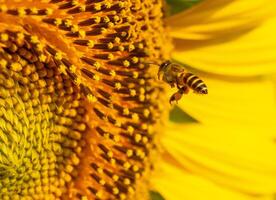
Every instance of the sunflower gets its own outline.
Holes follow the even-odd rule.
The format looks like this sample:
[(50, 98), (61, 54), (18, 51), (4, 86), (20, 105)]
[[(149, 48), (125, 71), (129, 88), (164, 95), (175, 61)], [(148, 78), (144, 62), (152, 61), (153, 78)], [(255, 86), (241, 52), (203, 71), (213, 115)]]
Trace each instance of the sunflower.
[(82, 0), (41, 0), (29, 1), (7, 0), (0, 3), (0, 63), (1, 69), (0, 82), (1, 86), (0, 161), (0, 199), (110, 199), (147, 199), (149, 195), (148, 188), (148, 181), (157, 148), (155, 135), (160, 131), (168, 113), (164, 84), (156, 82), (155, 73), (145, 62), (168, 59), (170, 50), (168, 36), (164, 27), (161, 1)]
[[(274, 1), (254, 1), (249, 5), (245, 3), (222, 0), (214, 2), (208, 0), (188, 11), (177, 15), (164, 22), (163, 4), (161, 0), (126, 1), (118, 0), (35, 0), (31, 1), (5, 0), (0, 2), (0, 116), (0, 199), (128, 199), (149, 199), (149, 189), (160, 192), (167, 199), (200, 199), (204, 198), (221, 199), (253, 199), (271, 197), (275, 189), (275, 163), (272, 155), (275, 151), (272, 132), (274, 111), (274, 105), (272, 81), (268, 76), (273, 70), (273, 53), (269, 57), (265, 52), (268, 48), (263, 48), (262, 52), (248, 60), (256, 65), (245, 68), (246, 59), (240, 54), (240, 68), (230, 57), (215, 65), (220, 60), (215, 57), (209, 61), (212, 47), (217, 48), (216, 52), (231, 51), (231, 44), (235, 42), (250, 44), (266, 28), (270, 28), (271, 37), (266, 35), (267, 44), (258, 39), (260, 45), (266, 44), (273, 48), (273, 18)], [(206, 97), (189, 96), (181, 101), (177, 113), (184, 116), (183, 109), (201, 123), (168, 122), (168, 114), (169, 108), (167, 86), (156, 79), (157, 70), (146, 63), (169, 59), (172, 48), (169, 29), (176, 45), (172, 55), (174, 59), (188, 64), (205, 79), (212, 93)], [(193, 190), (193, 186), (203, 190), (206, 194)], [(262, 109), (256, 105), (260, 100), (263, 104)], [(227, 98), (223, 104), (218, 97)], [(226, 122), (234, 123), (229, 129)], [(265, 65), (261, 70), (257, 63)], [(219, 104), (222, 109), (216, 110)], [(165, 126), (170, 130), (164, 131)], [(197, 70), (194, 66), (201, 66)]]

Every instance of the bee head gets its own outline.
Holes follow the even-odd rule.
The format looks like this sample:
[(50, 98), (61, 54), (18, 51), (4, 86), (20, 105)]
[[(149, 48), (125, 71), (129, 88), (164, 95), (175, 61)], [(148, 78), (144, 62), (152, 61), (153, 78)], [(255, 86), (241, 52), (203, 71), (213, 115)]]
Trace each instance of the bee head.
[(160, 69), (163, 70), (164, 69), (171, 64), (171, 61), (168, 60), (164, 62), (160, 65)]

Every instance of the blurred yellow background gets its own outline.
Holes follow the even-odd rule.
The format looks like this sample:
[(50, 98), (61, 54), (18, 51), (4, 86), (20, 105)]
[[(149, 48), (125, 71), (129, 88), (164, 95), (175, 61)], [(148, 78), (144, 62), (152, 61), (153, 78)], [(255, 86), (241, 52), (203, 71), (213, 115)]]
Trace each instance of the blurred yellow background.
[(275, 83), (276, 61), (276, 1), (270, 0), (206, 0), (200, 1), (168, 0), (168, 7), (172, 15), (165, 19), (174, 43), (173, 58), (176, 62), (192, 66), (188, 69), (201, 77), (207, 83), (209, 94), (204, 96), (191, 93), (183, 97), (171, 113), (171, 121), (168, 129), (162, 139), (162, 144), (166, 150), (164, 154), (164, 163), (161, 170), (164, 176), (155, 178), (154, 183), (165, 199), (175, 200), (230, 199), (228, 200), (273, 199), (276, 189), (276, 154), (275, 133), (276, 117)]

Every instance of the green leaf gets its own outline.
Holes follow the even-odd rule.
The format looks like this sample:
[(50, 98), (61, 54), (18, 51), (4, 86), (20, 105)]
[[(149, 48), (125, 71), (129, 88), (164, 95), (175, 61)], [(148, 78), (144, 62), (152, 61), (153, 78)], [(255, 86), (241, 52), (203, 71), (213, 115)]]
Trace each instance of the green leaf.
[(189, 115), (180, 108), (178, 106), (174, 106), (174, 107), (170, 112), (170, 121), (177, 123), (194, 123), (198, 122), (198, 121)]
[(168, 4), (169, 8), (169, 12), (171, 16), (172, 15), (182, 11), (189, 8), (203, 0), (166, 0)]
[(155, 191), (150, 191), (150, 194), (151, 200), (165, 200), (163, 196), (162, 198), (162, 195), (159, 193)]

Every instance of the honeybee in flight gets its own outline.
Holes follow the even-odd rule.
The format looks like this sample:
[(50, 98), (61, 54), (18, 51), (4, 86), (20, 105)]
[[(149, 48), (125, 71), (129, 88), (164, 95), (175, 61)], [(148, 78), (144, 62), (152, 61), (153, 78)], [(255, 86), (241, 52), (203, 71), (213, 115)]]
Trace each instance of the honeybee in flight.
[(191, 88), (195, 93), (200, 94), (208, 94), (208, 92), (206, 84), (197, 76), (187, 71), (182, 65), (175, 63), (174, 63), (169, 60), (168, 60), (159, 65), (158, 78), (158, 79), (163, 81), (169, 84), (172, 88), (176, 86), (179, 90), (171, 96), (170, 99), (170, 104), (175, 101), (177, 102), (182, 98), (183, 94), (187, 94)]

